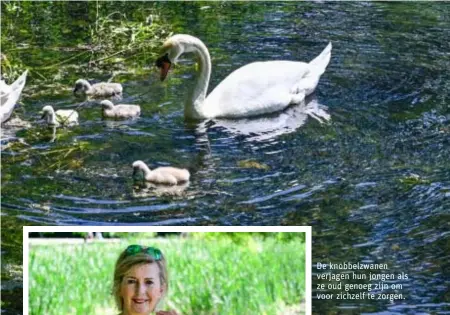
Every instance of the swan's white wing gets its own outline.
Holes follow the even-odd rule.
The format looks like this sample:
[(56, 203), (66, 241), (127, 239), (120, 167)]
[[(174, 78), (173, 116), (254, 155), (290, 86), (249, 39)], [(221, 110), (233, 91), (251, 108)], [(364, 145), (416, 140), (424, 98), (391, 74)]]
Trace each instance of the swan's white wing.
[(0, 111), (1, 121), (2, 123), (10, 118), (15, 105), (19, 99), (26, 82), (27, 73), (27, 69), (14, 83), (8, 86), (2, 79), (0, 85), (0, 105), (1, 103)]
[(13, 111), (15, 105), (17, 101), (20, 96), (16, 91), (10, 90), (6, 93), (1, 95), (1, 102), (0, 111), (1, 123), (7, 121), (10, 117)]
[(203, 111), (210, 117), (248, 117), (282, 110), (291, 104), (301, 102), (304, 98), (304, 92), (301, 86), (303, 79), (307, 78), (310, 73), (308, 64), (303, 62), (283, 61), (269, 61), (267, 62), (257, 62), (249, 64), (238, 69), (233, 72), (218, 85), (210, 94), (205, 101)]
[(273, 61), (252, 63), (238, 69), (232, 73), (216, 87), (206, 99), (201, 110), (208, 117), (248, 117), (278, 111), (283, 109), (290, 105), (302, 102), (306, 96), (312, 93), (315, 89), (330, 60), (332, 46), (330, 42), (323, 51), (309, 63), (286, 61)]
[[(10, 93), (12, 89), (4, 80), (0, 80), (0, 95), (3, 99), (3, 96), (8, 94)], [(3, 102), (2, 103), (3, 105)]]
[(15, 81), (14, 82), (11, 86), (12, 90), (17, 91), (18, 91), (20, 94), (23, 89), (25, 85), (27, 76), (28, 70), (25, 70), (19, 78)]
[(7, 101), (13, 93), (20, 95), (25, 85), (27, 76), (28, 70), (25, 70), (19, 78), (10, 85), (7, 85), (5, 81), (4, 80), (0, 80), (0, 87), (1, 105), (3, 106)]

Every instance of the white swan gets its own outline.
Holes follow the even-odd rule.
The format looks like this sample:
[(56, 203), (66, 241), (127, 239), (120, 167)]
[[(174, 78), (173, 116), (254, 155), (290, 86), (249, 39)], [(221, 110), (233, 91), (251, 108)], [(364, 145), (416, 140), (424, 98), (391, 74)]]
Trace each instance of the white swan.
[(78, 113), (74, 110), (58, 110), (55, 112), (52, 106), (48, 105), (42, 108), (43, 113), (42, 118), (43, 120), (44, 118), (48, 125), (53, 126), (58, 126), (62, 125), (66, 126), (73, 125), (78, 125)]
[(133, 170), (133, 177), (137, 172), (141, 171), (144, 173), (144, 177), (146, 181), (152, 182), (157, 184), (161, 184), (176, 185), (185, 182), (189, 181), (190, 175), (189, 171), (185, 169), (181, 169), (172, 167), (159, 167), (153, 170), (152, 170), (142, 161), (138, 160), (132, 164)]
[(12, 113), (14, 108), (20, 97), (22, 91), (25, 85), (27, 76), (28, 70), (25, 70), (19, 78), (14, 82), (8, 86), (4, 80), (0, 80), (0, 109), (1, 123), (2, 123), (9, 119)]
[(102, 113), (104, 117), (110, 118), (123, 119), (132, 118), (136, 117), (140, 115), (140, 106), (138, 105), (124, 104), (120, 104), (114, 105), (111, 101), (107, 100), (103, 100), (100, 104), (102, 107)]
[(312, 93), (316, 87), (330, 60), (332, 46), (330, 42), (318, 57), (308, 63), (291, 61), (271, 61), (250, 63), (236, 70), (229, 75), (206, 97), (211, 71), (211, 60), (208, 50), (202, 41), (190, 35), (179, 34), (171, 37), (164, 43), (163, 48), (164, 53), (156, 62), (156, 66), (161, 69), (161, 80), (165, 79), (172, 63), (176, 62), (183, 53), (192, 52), (197, 55), (199, 62), (199, 69), (195, 86), (185, 106), (185, 117), (198, 119), (219, 117), (224, 118), (250, 117), (282, 110), (290, 105), (302, 102), (306, 96)]

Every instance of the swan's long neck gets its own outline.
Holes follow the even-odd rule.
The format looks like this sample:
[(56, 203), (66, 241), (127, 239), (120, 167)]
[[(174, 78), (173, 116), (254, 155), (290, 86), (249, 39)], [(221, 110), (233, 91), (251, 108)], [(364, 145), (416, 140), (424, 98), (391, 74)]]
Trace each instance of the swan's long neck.
[(141, 170), (142, 170), (144, 174), (144, 178), (146, 178), (146, 179), (151, 175), (152, 171), (146, 164), (142, 164), (141, 166)]
[(188, 100), (188, 102), (185, 106), (185, 116), (193, 118), (204, 118), (204, 102), (206, 98), (211, 72), (211, 61), (209, 53), (207, 47), (200, 40), (196, 39), (190, 43), (192, 51), (195, 53), (198, 59), (199, 70), (197, 72), (195, 85)]

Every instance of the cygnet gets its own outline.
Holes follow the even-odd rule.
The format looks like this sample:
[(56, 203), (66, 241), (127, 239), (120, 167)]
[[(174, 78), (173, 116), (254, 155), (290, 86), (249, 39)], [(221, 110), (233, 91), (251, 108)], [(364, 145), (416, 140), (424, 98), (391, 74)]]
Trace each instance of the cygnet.
[(46, 121), (48, 125), (53, 126), (58, 126), (62, 125), (66, 126), (73, 125), (78, 125), (78, 120), (79, 114), (74, 110), (58, 110), (55, 112), (52, 106), (48, 105), (42, 108), (42, 113), (43, 111), (42, 118)]
[(138, 105), (124, 104), (120, 104), (114, 105), (111, 101), (107, 100), (103, 100), (101, 103), (103, 116), (107, 118), (125, 119), (132, 118), (136, 117), (140, 115), (140, 106)]
[(152, 182), (158, 184), (176, 185), (182, 183), (189, 181), (190, 175), (189, 171), (185, 169), (181, 169), (172, 167), (159, 167), (153, 170), (150, 169), (144, 162), (139, 160), (140, 161), (136, 161), (132, 164), (133, 168), (133, 177), (137, 172), (141, 171), (144, 173), (144, 177), (146, 181)]
[(111, 97), (116, 96), (121, 96), (123, 88), (121, 84), (117, 83), (108, 83), (104, 82), (98, 83), (91, 85), (87, 80), (83, 79), (76, 80), (74, 91), (73, 89), (74, 94), (80, 94), (89, 96), (93, 98)]

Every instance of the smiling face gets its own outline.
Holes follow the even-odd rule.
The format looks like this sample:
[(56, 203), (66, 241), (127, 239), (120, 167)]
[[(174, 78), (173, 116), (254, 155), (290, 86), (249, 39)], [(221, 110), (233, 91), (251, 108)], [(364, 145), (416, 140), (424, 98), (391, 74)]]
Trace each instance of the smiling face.
[(148, 264), (144, 264), (134, 265), (123, 277), (120, 288), (120, 296), (123, 302), (123, 315), (145, 315), (149, 314), (155, 310), (156, 306), (164, 294), (164, 287), (161, 282), (160, 275), (160, 271), (157, 263), (152, 263)]

